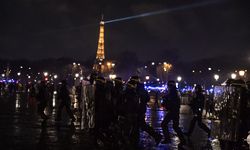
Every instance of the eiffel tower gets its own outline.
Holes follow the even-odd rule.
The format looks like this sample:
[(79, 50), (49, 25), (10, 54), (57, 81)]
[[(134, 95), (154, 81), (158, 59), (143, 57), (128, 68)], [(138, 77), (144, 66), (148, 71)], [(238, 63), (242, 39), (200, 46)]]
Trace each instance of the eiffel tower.
[(102, 18), (100, 22), (100, 26), (99, 35), (98, 46), (97, 50), (96, 57), (93, 68), (94, 71), (98, 73), (103, 73), (104, 67), (103, 65), (105, 60), (104, 42), (104, 25), (103, 16), (102, 14)]
[(103, 61), (105, 58), (104, 43), (104, 24), (103, 17), (102, 15), (102, 19), (100, 23), (99, 37), (98, 44), (97, 52), (96, 56), (96, 60), (101, 61)]
[(96, 54), (96, 58), (93, 66), (93, 69), (96, 73), (101, 74), (105, 76), (106, 76), (111, 73), (113, 73), (113, 69), (115, 64), (110, 61), (106, 60), (105, 57), (104, 40), (104, 23), (103, 16), (102, 14), (102, 18), (100, 22), (99, 37), (97, 50)]

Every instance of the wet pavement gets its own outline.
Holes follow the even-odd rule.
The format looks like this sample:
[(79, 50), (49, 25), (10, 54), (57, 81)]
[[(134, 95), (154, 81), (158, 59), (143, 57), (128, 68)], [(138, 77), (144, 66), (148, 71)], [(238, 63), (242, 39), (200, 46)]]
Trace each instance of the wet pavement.
[[(62, 150), (92, 149), (96, 149), (96, 146), (93, 142), (93, 136), (81, 130), (80, 129), (80, 120), (76, 121), (74, 124), (70, 122), (69, 118), (64, 110), (63, 115), (64, 119), (60, 122), (55, 122), (56, 109), (52, 107), (57, 105), (54, 100), (51, 103), (51, 109), (46, 109), (46, 113), (49, 117), (48, 121), (43, 121), (36, 113), (35, 103), (32, 108), (29, 108), (27, 104), (27, 97), (23, 94), (16, 94), (7, 98), (0, 98), (0, 149), (6, 150), (39, 149), (43, 150), (45, 149)], [(160, 150), (177, 149), (178, 139), (170, 124), (170, 131), (172, 134), (172, 144), (160, 144), (156, 147), (153, 139), (146, 132), (141, 132), (140, 145), (146, 150)], [(212, 149), (211, 145), (207, 138), (207, 134), (196, 126), (195, 129), (185, 149), (199, 150)], [(158, 132), (162, 133), (160, 125), (164, 117), (165, 113), (161, 108), (148, 108), (146, 116), (146, 122), (153, 126)], [(185, 105), (181, 105), (180, 126), (183, 131), (187, 131), (192, 116), (189, 113), (189, 107)], [(204, 120), (209, 126), (210, 122), (209, 120)]]

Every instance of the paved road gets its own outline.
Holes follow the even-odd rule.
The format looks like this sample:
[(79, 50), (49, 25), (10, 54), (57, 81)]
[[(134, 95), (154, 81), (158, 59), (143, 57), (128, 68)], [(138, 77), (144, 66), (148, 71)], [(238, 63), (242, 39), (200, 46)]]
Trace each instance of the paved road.
[[(1, 149), (6, 150), (38, 149), (45, 150), (43, 149), (63, 150), (92, 149), (96, 149), (94, 144), (92, 141), (93, 136), (87, 134), (80, 130), (80, 125), (78, 121), (72, 125), (70, 122), (68, 117), (64, 112), (63, 116), (65, 116), (60, 125), (55, 121), (55, 109), (47, 109), (46, 113), (51, 117), (45, 122), (36, 114), (36, 109), (27, 108), (27, 101), (25, 96), (18, 94), (8, 98), (0, 98), (0, 145)], [(172, 144), (165, 145), (161, 144), (156, 147), (153, 139), (146, 133), (142, 132), (140, 145), (142, 145), (143, 149), (148, 150), (154, 149), (159, 150), (177, 149), (178, 139), (171, 127), (170, 131), (172, 132)], [(196, 127), (188, 145), (186, 149), (195, 149), (199, 150), (204, 149), (211, 149), (211, 146), (208, 141), (206, 135), (203, 131)], [(162, 132), (160, 124), (164, 117), (165, 113), (162, 109), (154, 109), (148, 108), (146, 116), (146, 122), (147, 122), (160, 132)], [(184, 112), (188, 112), (188, 106), (182, 106), (181, 110), (180, 121), (180, 125), (184, 132), (187, 130), (190, 120), (191, 116)], [(209, 125), (209, 120), (204, 121)]]

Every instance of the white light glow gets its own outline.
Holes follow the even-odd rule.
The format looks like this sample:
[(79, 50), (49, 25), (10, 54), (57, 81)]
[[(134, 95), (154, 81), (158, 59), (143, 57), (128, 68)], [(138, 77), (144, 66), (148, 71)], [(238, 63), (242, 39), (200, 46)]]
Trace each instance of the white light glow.
[(48, 76), (48, 72), (43, 72), (43, 74), (46, 78)]
[(214, 78), (217, 82), (219, 78), (219, 76), (220, 75), (216, 74), (215, 73)]
[(234, 73), (232, 73), (231, 76), (232, 79), (236, 79), (237, 75)]
[(182, 79), (182, 77), (180, 76), (179, 77), (178, 75), (177, 80), (179, 83)]
[(57, 79), (59, 77), (56, 75), (54, 75), (54, 79)]
[(115, 79), (117, 77), (116, 74), (110, 74), (109, 77), (111, 80)]
[(75, 76), (77, 79), (79, 77), (79, 73), (76, 73)]
[(239, 74), (242, 78), (245, 74), (245, 71), (244, 70), (240, 70), (239, 73)]

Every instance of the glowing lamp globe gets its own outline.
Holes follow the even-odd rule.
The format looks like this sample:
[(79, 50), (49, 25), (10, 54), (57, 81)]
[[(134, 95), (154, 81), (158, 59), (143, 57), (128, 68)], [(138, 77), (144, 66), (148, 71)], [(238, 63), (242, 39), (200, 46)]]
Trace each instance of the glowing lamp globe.
[(239, 71), (239, 74), (242, 78), (245, 74), (245, 71), (244, 70), (240, 70), (242, 71)]
[(220, 75), (216, 74), (215, 73), (214, 78), (217, 82), (219, 78), (219, 76)]
[(179, 77), (178, 75), (177, 80), (179, 83), (182, 79), (182, 77), (180, 76)]
[(236, 79), (237, 75), (234, 73), (232, 73), (231, 76), (232, 79)]

